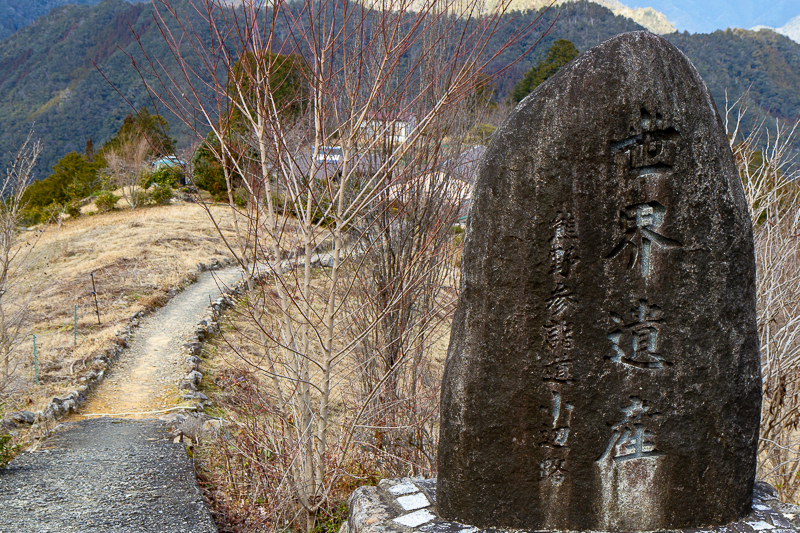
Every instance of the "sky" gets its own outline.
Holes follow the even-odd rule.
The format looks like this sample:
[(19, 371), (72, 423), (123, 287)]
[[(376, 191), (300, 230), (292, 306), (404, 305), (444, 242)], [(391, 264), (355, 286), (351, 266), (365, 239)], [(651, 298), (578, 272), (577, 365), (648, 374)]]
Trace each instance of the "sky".
[(687, 31), (691, 33), (707, 33), (732, 27), (749, 29), (755, 26), (760, 25), (776, 28), (782, 26), (795, 17), (800, 16), (800, 0), (621, 0), (623, 4), (633, 7), (651, 7), (665, 14), (669, 21), (680, 31)]

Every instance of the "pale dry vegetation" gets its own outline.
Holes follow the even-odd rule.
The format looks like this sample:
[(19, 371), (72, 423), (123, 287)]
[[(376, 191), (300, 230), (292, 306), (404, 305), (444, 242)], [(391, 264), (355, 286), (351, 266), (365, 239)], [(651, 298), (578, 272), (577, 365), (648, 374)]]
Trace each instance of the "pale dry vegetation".
[(791, 154), (791, 143), (797, 127), (778, 126), (775, 131), (759, 126), (746, 138), (739, 138), (739, 125), (745, 109), (741, 107), (727, 114), (732, 148), (743, 182), (753, 225), (757, 272), (757, 317), (762, 365), (763, 397), (757, 478), (767, 481), (778, 489), (782, 501), (800, 503), (800, 433), (797, 426), (800, 421), (800, 367), (800, 244), (800, 189), (796, 155)]
[[(243, 300), (224, 317), (220, 335), (204, 347), (209, 374), (204, 389), (225, 419), (234, 424), (230, 431), (202, 442), (194, 449), (199, 477), (211, 499), (219, 526), (237, 531), (263, 531), (284, 524), (302, 524), (303, 509), (295, 500), (285, 481), (285, 471), (293, 459), (293, 447), (283, 440), (291, 424), (276, 407), (274, 386), (280, 386), (284, 395), (291, 394), (291, 383), (285, 382), (275, 385), (263, 369), (276, 361), (265, 355), (264, 335), (259, 326), (265, 317), (252, 317), (255, 306)], [(364, 402), (372, 377), (362, 354), (353, 351), (332, 371), (328, 441), (340, 446), (351, 437), (350, 451), (337, 467), (338, 478), (329, 493), (329, 500), (318, 512), (316, 528), (336, 529), (346, 516), (345, 503), (351, 492), (360, 485), (377, 483), (381, 478), (414, 475), (432, 476), (435, 472), (435, 459), (432, 455), (438, 435), (439, 390), (450, 330), (449, 306), (443, 306), (438, 320), (429, 324), (425, 332), (425, 355), (409, 361), (398, 374), (396, 382), (372, 402)], [(323, 290), (328, 272), (317, 270), (312, 285)], [(453, 303), (455, 296), (454, 280), (448, 280), (447, 298)], [(319, 380), (322, 369), (311, 367), (308, 382)], [(359, 296), (341, 294), (352, 305), (358, 305)], [(279, 316), (280, 310), (273, 306), (265, 311)], [(339, 338), (338, 343), (346, 342), (347, 336)]]
[[(45, 227), (37, 246), (48, 250), (49, 262), (31, 271), (32, 275), (25, 283), (38, 283), (39, 289), (29, 305), (30, 315), (26, 338), (20, 347), (21, 359), (12, 393), (0, 403), (0, 409), (9, 412), (16, 409), (40, 410), (49, 398), (75, 385), (83, 372), (87, 371), (86, 362), (113, 343), (122, 343), (118, 333), (137, 312), (148, 312), (166, 303), (172, 291), (177, 290), (195, 277), (198, 263), (210, 263), (228, 256), (224, 243), (202, 206), (195, 204), (179, 204), (136, 210), (120, 210), (100, 215), (88, 216)], [(225, 236), (231, 235), (229, 211), (221, 207), (209, 206)], [(32, 333), (36, 335), (39, 369), (39, 386), (34, 381)], [(91, 273), (95, 278), (100, 324), (96, 313)], [(77, 346), (74, 347), (73, 324), (77, 304)], [(30, 240), (38, 237), (37, 231), (22, 234)]]

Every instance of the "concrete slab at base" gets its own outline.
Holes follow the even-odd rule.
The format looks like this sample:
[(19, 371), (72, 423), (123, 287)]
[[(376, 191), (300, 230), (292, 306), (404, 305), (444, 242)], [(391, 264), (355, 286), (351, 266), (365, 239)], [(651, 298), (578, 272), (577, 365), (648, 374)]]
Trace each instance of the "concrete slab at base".
[[(382, 480), (377, 487), (360, 487), (349, 498), (349, 520), (338, 533), (501, 533), (511, 530), (493, 529), (484, 529), (440, 519), (435, 508), (436, 479), (412, 478)], [(756, 482), (751, 513), (741, 521), (722, 526), (676, 530), (687, 533), (800, 533), (800, 507), (780, 502), (774, 488), (764, 482)]]

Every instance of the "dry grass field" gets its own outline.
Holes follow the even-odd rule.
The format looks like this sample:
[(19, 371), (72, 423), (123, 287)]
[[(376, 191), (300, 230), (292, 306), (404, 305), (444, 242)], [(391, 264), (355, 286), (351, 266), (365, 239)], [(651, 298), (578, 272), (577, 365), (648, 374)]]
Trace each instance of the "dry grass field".
[[(204, 345), (204, 379), (200, 388), (214, 403), (209, 413), (223, 417), (235, 429), (220, 435), (199, 435), (194, 451), (197, 472), (220, 529), (228, 531), (265, 531), (279, 523), (294, 523), (303, 512), (280, 481), (285, 478), (284, 468), (294, 453), (277, 435), (291, 429), (282, 426), (275, 387), (281, 387), (283, 398), (292, 395), (292, 383), (285, 380), (279, 386), (271, 378), (274, 363), (283, 370), (289, 366), (276, 352), (273, 342), (265, 338), (260, 328), (277, 329), (275, 318), (281, 315), (278, 307), (257, 290), (220, 317), (221, 333)], [(424, 357), (413, 364), (404, 365), (399, 371), (407, 375), (415, 374), (421, 378), (413, 397), (403, 395), (388, 407), (382, 400), (366, 411), (356, 431), (353, 448), (341, 470), (342, 476), (334, 482), (329, 501), (318, 513), (318, 527), (331, 531), (341, 525), (347, 498), (356, 487), (375, 482), (381, 477), (409, 475), (411, 463), (419, 460), (413, 437), (423, 427), (432, 435), (438, 435), (439, 390), (450, 334), (450, 316), (442, 309), (441, 320), (435, 321), (427, 332), (429, 344)], [(331, 375), (329, 439), (332, 450), (338, 449), (346, 439), (353, 415), (364, 402), (364, 365), (355, 351), (333, 366)], [(312, 282), (317, 297), (324, 292), (329, 274), (326, 269), (316, 269)], [(307, 381), (314, 384), (323, 382), (321, 367), (311, 364)], [(351, 340), (348, 330), (334, 341), (338, 349)], [(342, 290), (341, 299), (357, 301), (359, 296)], [(262, 461), (259, 450), (270, 450), (272, 460)], [(416, 475), (428, 471), (420, 464), (413, 467)], [(317, 301), (317, 317), (322, 316), (323, 301)], [(319, 393), (313, 392), (314, 401), (319, 401)], [(341, 276), (353, 275), (346, 268)], [(258, 302), (266, 302), (264, 310)]]
[[(179, 203), (171, 205), (130, 210), (125, 209), (82, 217), (46, 227), (36, 247), (39, 252), (48, 256), (45, 264), (43, 256), (34, 272), (22, 282), (37, 286), (30, 306), (31, 319), (18, 353), (19, 362), (10, 398), (0, 405), (0, 413), (21, 409), (34, 411), (43, 408), (49, 398), (75, 386), (87, 361), (114, 342), (124, 342), (117, 336), (136, 312), (145, 313), (166, 303), (171, 292), (194, 279), (199, 263), (207, 264), (231, 255), (202, 206), (192, 203)], [(225, 206), (210, 206), (211, 210), (226, 234), (232, 233), (230, 210)], [(35, 333), (39, 367), (39, 384), (34, 383), (33, 338)], [(99, 313), (99, 326), (92, 286), (92, 273), (95, 281)], [(74, 345), (74, 319), (77, 305), (77, 344)], [(29, 241), (35, 239), (35, 232), (29, 232)]]

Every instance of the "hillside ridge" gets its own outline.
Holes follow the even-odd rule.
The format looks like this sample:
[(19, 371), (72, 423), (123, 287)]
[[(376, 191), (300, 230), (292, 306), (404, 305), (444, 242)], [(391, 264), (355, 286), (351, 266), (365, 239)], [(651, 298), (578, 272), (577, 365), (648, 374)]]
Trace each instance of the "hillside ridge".
[[(657, 34), (663, 35), (673, 33), (677, 31), (673, 25), (664, 14), (650, 7), (636, 8), (629, 7), (618, 0), (592, 0), (592, 2), (602, 6), (610, 10), (614, 15), (621, 16), (628, 18), (650, 31)], [(552, 0), (511, 0), (511, 9), (522, 10), (530, 9), (535, 10), (540, 10), (550, 5)], [(569, 3), (575, 3), (576, 0), (557, 0), (554, 6), (559, 6)]]
[(776, 28), (761, 25), (751, 28), (752, 31), (770, 30), (785, 36), (800, 44), (800, 15), (792, 19), (783, 26)]
[[(104, 0), (95, 6), (83, 5), (62, 6), (6, 39), (0, 51), (0, 159), (5, 165), (33, 124), (44, 145), (36, 178), (46, 177), (59, 159), (71, 151), (83, 152), (89, 137), (97, 147), (114, 135), (131, 108), (108, 82), (112, 82), (133, 107), (152, 106), (152, 101), (126, 54), (143, 57), (131, 30), (137, 34), (150, 56), (170, 59), (170, 55), (152, 19), (149, 4), (133, 4), (120, 0)], [(765, 31), (730, 30), (711, 34), (669, 33), (666, 37), (688, 55), (708, 84), (720, 110), (724, 110), (726, 89), (733, 100), (750, 90), (753, 117), (791, 119), (800, 113), (800, 45), (781, 34)], [(544, 13), (541, 28), (546, 28), (559, 16), (553, 28), (528, 55), (495, 79), (498, 99), (506, 98), (515, 84), (543, 55), (556, 39), (569, 39), (582, 52), (619, 33), (643, 30), (641, 25), (598, 4), (585, 1), (560, 4)], [(491, 45), (499, 49), (508, 37), (507, 32), (534, 19), (538, 13), (530, 9), (511, 13), (518, 19), (514, 23), (505, 25)], [(503, 53), (492, 67), (496, 72), (515, 59), (515, 54), (531, 45), (541, 35), (533, 34), (518, 46)], [(189, 140), (180, 130), (177, 121), (171, 120), (171, 135), (185, 146)], [(176, 4), (185, 6), (185, 0), (177, 0)]]

